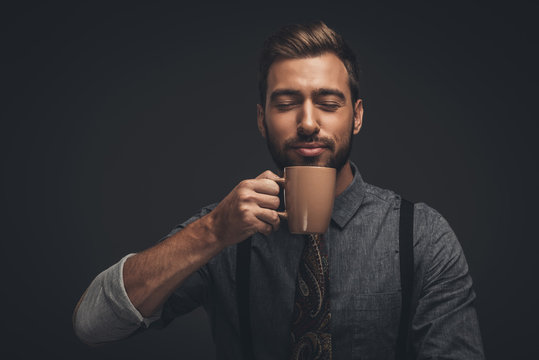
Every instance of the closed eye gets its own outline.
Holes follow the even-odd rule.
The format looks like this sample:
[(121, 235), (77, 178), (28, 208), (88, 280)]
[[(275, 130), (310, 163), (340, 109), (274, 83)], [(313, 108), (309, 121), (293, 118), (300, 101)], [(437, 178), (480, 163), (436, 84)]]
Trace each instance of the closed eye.
[(323, 110), (333, 112), (338, 110), (341, 106), (339, 103), (333, 102), (324, 102), (319, 105)]
[(275, 104), (275, 107), (280, 111), (284, 111), (289, 110), (294, 107), (298, 103), (291, 102), (288, 102), (284, 103), (279, 103)]

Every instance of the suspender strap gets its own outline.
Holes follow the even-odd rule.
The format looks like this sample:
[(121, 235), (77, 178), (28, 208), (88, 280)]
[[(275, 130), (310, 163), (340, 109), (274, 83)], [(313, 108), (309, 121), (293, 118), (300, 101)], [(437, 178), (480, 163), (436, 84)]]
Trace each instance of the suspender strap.
[(243, 360), (254, 360), (254, 354), (252, 344), (252, 339), (250, 321), (249, 290), (250, 288), (250, 265), (251, 237), (237, 244), (236, 275), (237, 299), (239, 319), (241, 346), (242, 344)]
[(408, 335), (411, 324), (411, 301), (413, 288), (414, 268), (413, 237), (413, 220), (414, 204), (406, 200), (401, 198), (400, 218), (399, 227), (399, 244), (400, 266), (401, 290), (401, 313), (399, 327), (399, 332), (397, 340), (397, 359), (402, 360), (408, 359), (410, 354), (407, 347), (408, 341)]

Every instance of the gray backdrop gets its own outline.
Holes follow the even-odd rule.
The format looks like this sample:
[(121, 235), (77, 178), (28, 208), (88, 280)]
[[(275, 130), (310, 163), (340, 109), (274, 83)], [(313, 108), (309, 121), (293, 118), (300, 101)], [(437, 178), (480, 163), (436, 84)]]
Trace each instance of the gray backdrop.
[(71, 314), (76, 302), (93, 277), (127, 253), (139, 251), (155, 243), (173, 227), (207, 204), (220, 200), (241, 180), (274, 168), (256, 126), (256, 61), (263, 39), (282, 24), (320, 19), (343, 34), (359, 55), (363, 69), (364, 127), (355, 139), (352, 156), (366, 181), (435, 207), (449, 220), (465, 250), (478, 295), (477, 306), (488, 359), (531, 359), (539, 356), (536, 344), (539, 296), (536, 288), (537, 220), (537, 104), (537, 5), (518, 3), (478, 6), (471, 2), (392, 7), (369, 4), (309, 3), (305, 5), (275, 4), (242, 6), (230, 4), (164, 5), (160, 4), (86, 5), (72, 3), (4, 5), (0, 17), (2, 75), (1, 138), (2, 312), (3, 332), (0, 354), (23, 359), (44, 356), (71, 359), (148, 359), (211, 359), (214, 353), (206, 315), (199, 310), (174, 322), (169, 328), (94, 350), (78, 342), (71, 329)]

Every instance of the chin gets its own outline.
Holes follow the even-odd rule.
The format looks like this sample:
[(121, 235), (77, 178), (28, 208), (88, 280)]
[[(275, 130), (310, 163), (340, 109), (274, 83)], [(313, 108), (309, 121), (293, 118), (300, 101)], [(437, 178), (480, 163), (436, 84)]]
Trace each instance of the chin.
[(309, 166), (330, 167), (335, 167), (334, 164), (335, 163), (334, 159), (330, 158), (325, 158), (325, 159), (318, 156), (319, 157), (304, 157), (300, 159), (290, 162), (298, 166)]

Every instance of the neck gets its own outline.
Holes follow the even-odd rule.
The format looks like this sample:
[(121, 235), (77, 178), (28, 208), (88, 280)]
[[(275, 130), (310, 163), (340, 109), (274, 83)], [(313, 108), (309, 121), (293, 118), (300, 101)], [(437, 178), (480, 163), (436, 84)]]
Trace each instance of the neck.
[(350, 163), (348, 160), (345, 165), (340, 169), (337, 174), (336, 185), (336, 197), (342, 193), (350, 184), (353, 180), (353, 175)]

